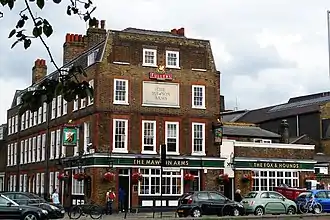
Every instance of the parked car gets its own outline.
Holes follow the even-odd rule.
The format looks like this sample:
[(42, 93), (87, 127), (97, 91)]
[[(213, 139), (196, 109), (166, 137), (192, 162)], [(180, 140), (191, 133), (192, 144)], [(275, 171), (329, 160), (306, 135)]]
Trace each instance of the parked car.
[[(316, 202), (321, 204), (323, 212), (330, 212), (330, 190), (311, 190), (300, 194), (295, 201), (298, 204), (307, 200), (311, 200), (314, 196), (315, 202)], [(315, 210), (311, 210), (314, 211), (315, 213)]]
[(185, 217), (189, 216), (196, 217), (200, 217), (203, 215), (214, 215), (223, 216), (228, 215), (235, 216), (244, 215), (244, 209), (242, 205), (227, 198), (221, 194), (215, 191), (200, 191), (198, 192), (192, 192), (184, 194), (179, 200), (178, 203), (177, 213), (179, 217)]
[(252, 191), (247, 195), (243, 198), (242, 203), (245, 209), (246, 214), (264, 215), (265, 214), (295, 214), (297, 211), (297, 206), (295, 202), (286, 198), (281, 194), (277, 192), (273, 191)]
[(44, 220), (48, 219), (47, 217), (48, 213), (47, 211), (40, 208), (39, 207), (22, 205), (18, 204), (4, 195), (0, 194), (0, 219), (7, 219), (38, 220)]
[(64, 218), (65, 212), (64, 208), (60, 205), (55, 205), (51, 203), (46, 201), (45, 199), (38, 196), (34, 194), (26, 192), (3, 192), (2, 194), (19, 204), (22, 205), (26, 205), (38, 207), (48, 211), (48, 219), (60, 219)]

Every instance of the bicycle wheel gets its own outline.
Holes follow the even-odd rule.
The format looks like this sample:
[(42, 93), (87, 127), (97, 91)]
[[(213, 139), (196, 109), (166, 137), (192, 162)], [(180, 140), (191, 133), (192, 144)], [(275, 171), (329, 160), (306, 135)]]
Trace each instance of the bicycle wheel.
[(299, 203), (299, 206), (298, 206), (300, 213), (303, 213), (304, 214), (308, 212), (308, 208), (309, 204), (304, 202)]
[(318, 214), (322, 213), (323, 209), (322, 205), (319, 203), (315, 203), (312, 208), (312, 210), (314, 214)]
[(77, 206), (72, 206), (74, 207), (71, 207), (68, 213), (69, 218), (72, 219), (79, 219), (83, 213), (83, 211), (81, 207)]
[(101, 207), (96, 205), (92, 205), (90, 209), (90, 217), (93, 219), (100, 219), (102, 217), (103, 213), (103, 208)]

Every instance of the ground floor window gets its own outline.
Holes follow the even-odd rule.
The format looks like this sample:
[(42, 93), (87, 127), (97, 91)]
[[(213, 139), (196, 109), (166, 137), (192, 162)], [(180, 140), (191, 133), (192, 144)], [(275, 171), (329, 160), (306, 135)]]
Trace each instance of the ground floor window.
[(77, 169), (75, 170), (73, 170), (72, 177), (72, 195), (84, 195), (84, 181), (79, 181), (74, 179), (73, 176), (75, 173), (79, 173), (79, 170)]
[(140, 173), (143, 175), (143, 179), (140, 183), (139, 192), (140, 195), (160, 195), (161, 193), (161, 187), (163, 190), (163, 195), (181, 195), (183, 191), (183, 182), (182, 173), (181, 171), (177, 172), (173, 171), (169, 172), (163, 172), (162, 179), (162, 183), (161, 185), (160, 174), (160, 169), (140, 169)]
[(290, 171), (284, 170), (286, 171), (268, 170), (256, 170), (254, 171), (253, 180), (253, 191), (270, 191), (274, 190), (274, 187), (281, 186), (279, 185), (285, 184), (290, 187), (299, 187), (299, 172), (295, 171)]

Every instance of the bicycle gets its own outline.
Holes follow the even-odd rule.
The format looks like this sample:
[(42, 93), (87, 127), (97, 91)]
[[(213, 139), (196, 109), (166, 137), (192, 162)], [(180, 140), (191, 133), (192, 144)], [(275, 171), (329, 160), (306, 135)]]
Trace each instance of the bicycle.
[(310, 212), (314, 212), (314, 214), (318, 214), (322, 213), (323, 209), (322, 205), (318, 202), (316, 201), (314, 197), (313, 197), (309, 200), (307, 200), (303, 202), (300, 202), (298, 206), (300, 212), (304, 214)]
[(93, 219), (99, 219), (103, 216), (104, 212), (104, 208), (92, 202), (91, 204), (87, 204), (77, 205), (71, 207), (68, 213), (69, 218), (72, 219), (78, 219), (82, 216), (88, 216), (88, 215)]

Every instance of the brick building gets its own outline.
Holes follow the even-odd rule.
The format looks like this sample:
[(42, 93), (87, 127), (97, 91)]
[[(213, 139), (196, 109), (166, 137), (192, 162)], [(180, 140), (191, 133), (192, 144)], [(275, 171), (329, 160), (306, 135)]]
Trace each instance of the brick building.
[[(252, 190), (257, 191), (270, 190), (274, 190), (274, 187), (284, 184), (297, 188), (305, 187), (305, 181), (307, 176), (313, 176), (314, 172), (314, 167), (316, 162), (313, 158), (315, 145), (293, 144), (280, 143), (281, 136), (272, 132), (264, 130), (251, 124), (243, 123), (224, 123), (224, 139), (221, 148), (221, 156), (226, 158), (224, 172), (229, 175), (230, 181), (224, 185), (224, 192), (229, 198), (237, 188), (241, 189), (243, 194), (245, 194)], [(245, 182), (242, 180), (243, 174), (251, 178), (250, 181)]]
[[(8, 190), (31, 191), (48, 197), (53, 188), (59, 188), (62, 200), (65, 206), (91, 200), (103, 204), (106, 190), (112, 187), (117, 193), (119, 185), (126, 191), (128, 208), (160, 206), (160, 189), (163, 188), (163, 206), (176, 206), (178, 197), (186, 190), (200, 190), (214, 188), (215, 178), (223, 169), (225, 158), (219, 158), (219, 145), (214, 142), (212, 125), (220, 114), (220, 74), (216, 69), (209, 41), (186, 38), (183, 28), (166, 31), (155, 31), (130, 28), (120, 31), (105, 31), (105, 22), (101, 20), (100, 25), (89, 27), (85, 36), (70, 34), (66, 35), (63, 56), (64, 68), (79, 64), (83, 66), (87, 73), (87, 80), (94, 88), (94, 99), (78, 99), (69, 104), (59, 96), (49, 105), (44, 104), (38, 111), (33, 113), (27, 112), (21, 117), (17, 115), (19, 100), (22, 91), (18, 91), (14, 98), (13, 105), (8, 111), (9, 136), (8, 141)], [(47, 68), (45, 60), (37, 60), (32, 71), (32, 87), (41, 82), (44, 78), (57, 77), (57, 71), (46, 76)], [(161, 144), (167, 144), (168, 166), (163, 174), (163, 187), (160, 186), (160, 176), (159, 155)], [(82, 150), (84, 154), (80, 159), (83, 163), (84, 172), (89, 176), (88, 181), (77, 181), (71, 176), (78, 172), (77, 155)], [(77, 136), (77, 145), (70, 147), (63, 145), (68, 130)], [(184, 176), (189, 172), (195, 178), (188, 186), (184, 186)], [(142, 173), (143, 180), (134, 185), (131, 176), (136, 173)], [(69, 177), (68, 181), (60, 182), (57, 177), (64, 170)], [(113, 181), (104, 181), (104, 175), (108, 171), (116, 175)], [(66, 127), (69, 120), (74, 128)]]
[(6, 159), (7, 151), (6, 139), (7, 137), (7, 126), (6, 124), (2, 124), (1, 126), (0, 124), (0, 192), (5, 190), (5, 177), (6, 165), (7, 157)]

